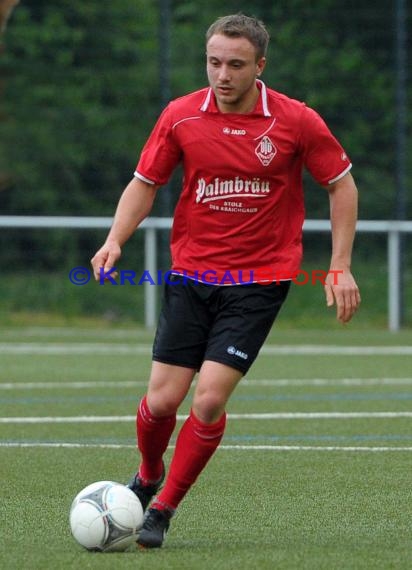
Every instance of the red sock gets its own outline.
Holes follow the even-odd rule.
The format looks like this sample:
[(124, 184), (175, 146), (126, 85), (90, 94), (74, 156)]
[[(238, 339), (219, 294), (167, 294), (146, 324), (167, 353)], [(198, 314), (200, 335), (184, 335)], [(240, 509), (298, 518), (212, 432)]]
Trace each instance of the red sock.
[(176, 414), (161, 417), (153, 416), (147, 404), (146, 395), (141, 401), (137, 412), (136, 423), (137, 440), (138, 448), (141, 454), (142, 460), (139, 470), (139, 476), (149, 484), (155, 482), (161, 477), (163, 468), (162, 458), (167, 448), (168, 444), (176, 423)]
[(178, 505), (197, 478), (217, 448), (223, 436), (226, 422), (226, 413), (214, 424), (206, 424), (200, 421), (191, 410), (190, 415), (181, 428), (176, 443), (175, 451), (172, 459), (168, 476), (164, 487), (155, 500), (154, 506), (161, 509), (166, 507), (172, 510), (176, 509)]

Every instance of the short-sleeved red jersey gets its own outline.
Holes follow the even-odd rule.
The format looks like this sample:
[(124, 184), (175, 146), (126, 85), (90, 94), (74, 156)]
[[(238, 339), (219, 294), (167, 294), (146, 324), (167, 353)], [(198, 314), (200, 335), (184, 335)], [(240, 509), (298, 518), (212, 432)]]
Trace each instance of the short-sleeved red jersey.
[(260, 95), (254, 110), (247, 114), (222, 113), (218, 110), (212, 89), (206, 88), (172, 101), (163, 111), (142, 152), (134, 175), (147, 182), (159, 185), (166, 183), (177, 164), (181, 162), (184, 170), (183, 188), (175, 211), (171, 240), (172, 270), (200, 277), (214, 275), (222, 284), (230, 272), (227, 284), (243, 282), (243, 275), (269, 270), (282, 279), (294, 277), (299, 269), (302, 255), (302, 228), (305, 214), (302, 181), (303, 167), (307, 168), (316, 181), (325, 186), (337, 180), (350, 170), (351, 164), (345, 152), (319, 115), (304, 104), (268, 88), (258, 79)]

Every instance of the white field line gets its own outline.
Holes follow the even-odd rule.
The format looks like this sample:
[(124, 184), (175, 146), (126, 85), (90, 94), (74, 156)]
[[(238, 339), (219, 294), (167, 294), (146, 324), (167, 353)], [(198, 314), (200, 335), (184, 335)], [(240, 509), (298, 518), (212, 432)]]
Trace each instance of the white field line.
[(260, 352), (266, 355), (350, 355), (354, 356), (385, 355), (412, 355), (412, 346), (350, 346), (328, 345), (288, 345), (270, 346), (270, 345), (262, 348)]
[(119, 355), (127, 355), (131, 354), (138, 355), (150, 355), (152, 351), (152, 346), (144, 344), (98, 343), (34, 343), (0, 343), (0, 354), (9, 355), (82, 355), (107, 354), (108, 356)]
[[(239, 383), (239, 387), (271, 386), (275, 387), (328, 386), (381, 386), (412, 385), (412, 377), (407, 378), (344, 378), (340, 379), (324, 378), (292, 379), (245, 379)], [(0, 390), (20, 390), (67, 389), (80, 390), (94, 388), (130, 388), (146, 386), (148, 381), (75, 381), (73, 382), (12, 382), (0, 383)]]
[(283, 451), (335, 451), (358, 452), (363, 451), (376, 452), (399, 451), (412, 451), (412, 447), (391, 447), (375, 446), (371, 447), (357, 446), (286, 446), (260, 445), (247, 446), (243, 445), (223, 445), (219, 447), (219, 449), (228, 450), (260, 450)]
[[(152, 345), (148, 344), (92, 343), (6, 343), (2, 342), (0, 346), (0, 354), (11, 355), (19, 354), (30, 355), (82, 355), (105, 354), (109, 356), (134, 354), (135, 355), (150, 355), (152, 351)], [(354, 356), (377, 355), (412, 355), (412, 346), (350, 346), (328, 345), (313, 345), (267, 345), (261, 348), (260, 354), (265, 355), (350, 355)]]
[(238, 385), (240, 386), (270, 386), (279, 387), (312, 386), (364, 386), (405, 385), (412, 384), (412, 377), (407, 377), (405, 378), (343, 378), (339, 379), (327, 378), (289, 379), (246, 379)]
[[(379, 418), (389, 419), (404, 418), (412, 418), (412, 412), (406, 411), (402, 412), (295, 412), (273, 413), (252, 413), (246, 414), (236, 413), (228, 414), (228, 420), (278, 420), (301, 419), (356, 419)], [(21, 417), (0, 417), (0, 424), (36, 424), (59, 423), (110, 423), (135, 422), (135, 416), (129, 415), (124, 416), (51, 416), (29, 417), (25, 416)], [(187, 415), (180, 414), (176, 416), (179, 421), (185, 420)]]
[(40, 389), (38, 390), (49, 389), (69, 389), (80, 390), (92, 388), (130, 388), (146, 386), (148, 381), (80, 381), (82, 382), (77, 381), (73, 382), (16, 382), (0, 383), (0, 390), (33, 390)]
[(71, 328), (64, 326), (48, 327), (50, 326), (33, 326), (31, 327), (25, 327), (21, 329), (1, 329), (0, 333), (2, 339), (23, 337), (34, 338), (48, 337), (49, 338), (72, 338), (76, 339), (84, 337), (88, 338), (93, 337), (101, 338), (110, 340), (115, 339), (124, 339), (130, 341), (139, 340), (146, 341), (148, 336), (146, 332), (138, 329), (117, 329), (112, 327), (104, 328)]
[[(228, 451), (273, 451), (277, 452), (292, 451), (353, 452), (412, 452), (412, 447), (354, 446), (290, 446), (260, 445), (221, 445), (217, 450)], [(53, 448), (76, 449), (88, 449), (92, 448), (105, 449), (135, 449), (136, 445), (118, 444), (95, 444), (62, 442), (52, 442), (48, 443), (44, 442), (0, 442), (0, 448)], [(175, 446), (169, 446), (168, 449), (173, 449)]]

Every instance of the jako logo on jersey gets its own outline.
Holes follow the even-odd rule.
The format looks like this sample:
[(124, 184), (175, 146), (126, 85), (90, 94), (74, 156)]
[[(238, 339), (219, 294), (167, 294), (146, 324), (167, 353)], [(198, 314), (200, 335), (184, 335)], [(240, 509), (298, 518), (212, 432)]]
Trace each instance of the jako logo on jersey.
[(206, 202), (223, 198), (229, 198), (232, 196), (239, 196), (262, 197), (270, 192), (270, 185), (269, 181), (264, 181), (257, 177), (251, 180), (238, 177), (234, 179), (223, 180), (217, 177), (211, 183), (207, 184), (205, 178), (198, 179), (198, 186), (196, 190), (196, 203), (202, 202)]
[(233, 346), (229, 346), (227, 349), (228, 354), (233, 355), (234, 355), (245, 360), (247, 360), (249, 355), (237, 349)]
[(246, 130), (242, 129), (235, 129), (227, 127), (223, 128), (223, 134), (234, 135), (242, 136), (247, 134)]
[(264, 136), (256, 148), (255, 152), (261, 162), (264, 166), (268, 166), (274, 157), (277, 153), (277, 149), (274, 145), (271, 140), (268, 136)]

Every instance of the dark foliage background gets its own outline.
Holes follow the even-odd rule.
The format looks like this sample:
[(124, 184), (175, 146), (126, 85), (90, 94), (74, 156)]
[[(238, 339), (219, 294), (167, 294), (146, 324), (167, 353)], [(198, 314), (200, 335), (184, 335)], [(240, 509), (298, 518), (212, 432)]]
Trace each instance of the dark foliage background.
[[(394, 2), (346, 1), (320, 0), (311, 4), (304, 0), (254, 1), (227, 1), (222, 9), (222, 1), (210, 0), (206, 3), (176, 0), (172, 2), (170, 54), (159, 53), (159, 2), (152, 0), (119, 0), (112, 2), (73, 0), (24, 0), (14, 12), (3, 40), (1, 62), (0, 213), (5, 214), (111, 216), (122, 189), (131, 177), (140, 151), (165, 100), (160, 83), (160, 69), (170, 61), (170, 97), (176, 97), (206, 84), (204, 57), (204, 33), (211, 22), (220, 15), (240, 11), (264, 19), (272, 38), (264, 79), (269, 86), (306, 102), (318, 110), (344, 145), (354, 164), (353, 172), (361, 194), (360, 217), (366, 219), (394, 218), (396, 182), (395, 169), (395, 23)], [(59, 232), (23, 234), (17, 231), (0, 233), (2, 264), (41, 268), (58, 267), (63, 252), (75, 259), (79, 252), (92, 252), (95, 246), (85, 234)], [(306, 197), (308, 218), (328, 217), (328, 202), (323, 191), (308, 178)], [(155, 215), (170, 215), (179, 191), (178, 174), (167, 188), (171, 199), (159, 201), (154, 210)], [(411, 172), (411, 156), (409, 152), (407, 170)], [(407, 207), (410, 214), (410, 196)]]

